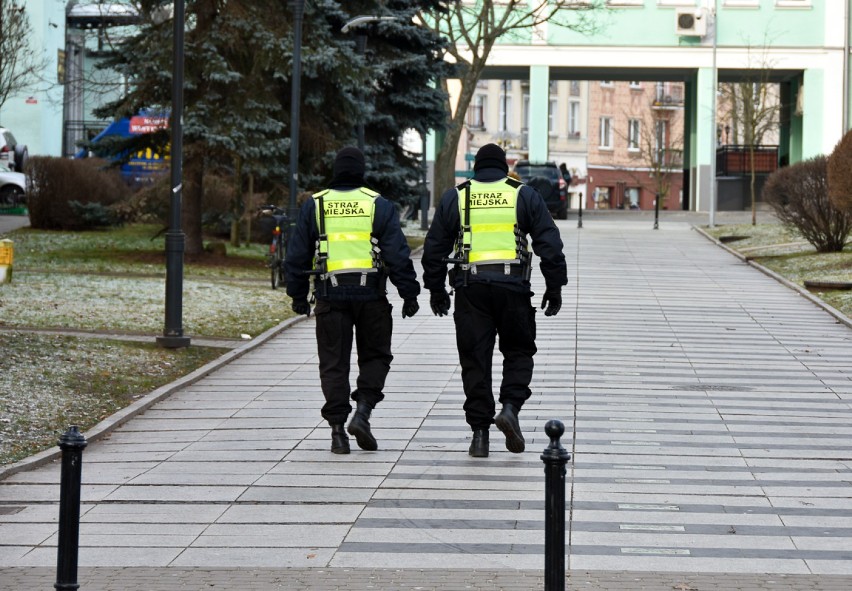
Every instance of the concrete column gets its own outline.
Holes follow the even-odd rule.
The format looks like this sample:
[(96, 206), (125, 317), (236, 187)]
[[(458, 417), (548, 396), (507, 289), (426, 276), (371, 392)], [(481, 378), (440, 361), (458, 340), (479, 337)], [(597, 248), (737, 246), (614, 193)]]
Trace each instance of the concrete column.
[[(802, 136), (801, 147), (803, 160), (824, 154), (829, 154), (840, 137), (836, 130), (832, 128), (837, 124), (833, 122), (830, 129), (825, 127), (826, 122), (825, 117), (833, 112), (842, 113), (841, 109), (833, 109), (833, 100), (837, 95), (836, 91), (825, 89), (825, 72), (821, 69), (810, 68), (804, 71), (803, 96), (801, 102), (797, 101), (797, 106), (802, 105)], [(835, 121), (840, 122), (839, 116)]]
[(549, 155), (548, 146), (549, 141), (548, 128), (549, 93), (549, 66), (530, 66), (529, 135), (529, 157), (530, 161), (542, 162), (547, 160)]
[(713, 73), (712, 68), (700, 68), (698, 72), (696, 92), (695, 143), (695, 162), (696, 166), (695, 183), (696, 206), (692, 209), (700, 211), (710, 211), (711, 181), (711, 159), (715, 157), (715, 135), (713, 109), (713, 94), (715, 90), (713, 83)]

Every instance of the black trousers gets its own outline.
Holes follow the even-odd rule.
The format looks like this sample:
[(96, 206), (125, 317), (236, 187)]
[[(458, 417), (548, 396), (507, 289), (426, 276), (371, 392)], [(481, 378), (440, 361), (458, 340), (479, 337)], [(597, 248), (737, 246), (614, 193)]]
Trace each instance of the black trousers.
[(350, 360), (354, 332), (359, 370), (356, 390), (351, 393), (351, 399), (357, 402), (364, 402), (373, 407), (384, 398), (383, 390), (393, 357), (391, 353), (392, 319), (391, 313), (392, 307), (385, 297), (379, 300), (363, 302), (344, 302), (321, 300), (315, 306), (317, 342), (321, 385), (325, 400), (321, 413), (323, 418), (332, 424), (343, 424), (352, 410), (350, 402)]
[(535, 344), (536, 329), (535, 320), (535, 309), (531, 304), (531, 295), (513, 291), (491, 284), (474, 283), (456, 290), (454, 316), (457, 346), (462, 370), (462, 378), (465, 396), (464, 410), (467, 422), (473, 430), (488, 428), (494, 422), (495, 404), (492, 388), (492, 359), (495, 342), (499, 336), (499, 349), (503, 356), (503, 376), (499, 394), (499, 402), (510, 403), (520, 409), (531, 394), (529, 387), (534, 367), (533, 357), (537, 350)]

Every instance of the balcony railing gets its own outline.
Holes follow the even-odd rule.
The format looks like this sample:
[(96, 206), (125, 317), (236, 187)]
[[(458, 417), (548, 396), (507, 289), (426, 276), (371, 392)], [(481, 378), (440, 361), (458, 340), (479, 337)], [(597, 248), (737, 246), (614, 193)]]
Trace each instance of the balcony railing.
[(774, 172), (778, 167), (778, 146), (753, 146), (753, 162), (752, 158), (752, 146), (746, 145), (725, 145), (716, 149), (716, 164), (717, 176), (743, 176), (751, 174), (752, 170), (758, 174), (768, 174)]

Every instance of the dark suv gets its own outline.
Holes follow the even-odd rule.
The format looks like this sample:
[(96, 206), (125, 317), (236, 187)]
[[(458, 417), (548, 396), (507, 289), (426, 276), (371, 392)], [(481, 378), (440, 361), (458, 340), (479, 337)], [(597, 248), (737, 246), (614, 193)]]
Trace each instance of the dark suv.
[(552, 215), (559, 219), (568, 219), (567, 184), (555, 162), (532, 163), (527, 160), (518, 160), (515, 164), (513, 169), (519, 176), (521, 181), (537, 190), (543, 197)]

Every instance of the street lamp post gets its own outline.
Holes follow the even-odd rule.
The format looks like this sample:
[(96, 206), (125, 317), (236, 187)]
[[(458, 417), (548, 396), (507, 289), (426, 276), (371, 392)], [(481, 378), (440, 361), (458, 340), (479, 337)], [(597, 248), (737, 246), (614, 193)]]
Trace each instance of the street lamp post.
[(289, 216), (292, 224), (295, 220), (297, 207), (298, 177), (299, 138), (300, 128), (300, 95), (302, 28), (305, 0), (292, 0), (293, 14), (294, 40), (291, 91), (291, 124), (289, 177)]
[(172, 90), (170, 178), (171, 184), (169, 227), (165, 237), (166, 263), (165, 308), (165, 324), (163, 336), (157, 338), (157, 342), (160, 346), (168, 348), (178, 348), (190, 346), (190, 338), (183, 335), (182, 313), (183, 258), (185, 247), (185, 238), (181, 222), (183, 136), (182, 131), (184, 68), (184, 34), (185, 12), (184, 0), (175, 0), (173, 20), (173, 79)]
[[(352, 29), (358, 28), (369, 23), (390, 20), (398, 20), (393, 16), (382, 16), (362, 15), (354, 18), (345, 24), (341, 29), (341, 33), (346, 34)], [(364, 151), (365, 143), (365, 132), (364, 117), (359, 117), (357, 128), (357, 143), (359, 150)], [(356, 32), (356, 50), (358, 54), (362, 56), (365, 54), (367, 37), (366, 32)]]
[[(717, 65), (717, 30), (718, 22), (717, 0), (713, 0), (713, 28), (712, 51), (712, 112), (711, 117), (712, 125), (711, 130), (716, 127), (717, 113), (718, 72)], [(711, 131), (712, 144), (709, 186), (710, 190), (709, 217), (709, 227), (714, 228), (715, 224), (717, 193), (716, 174), (716, 156), (717, 152), (716, 139)]]

